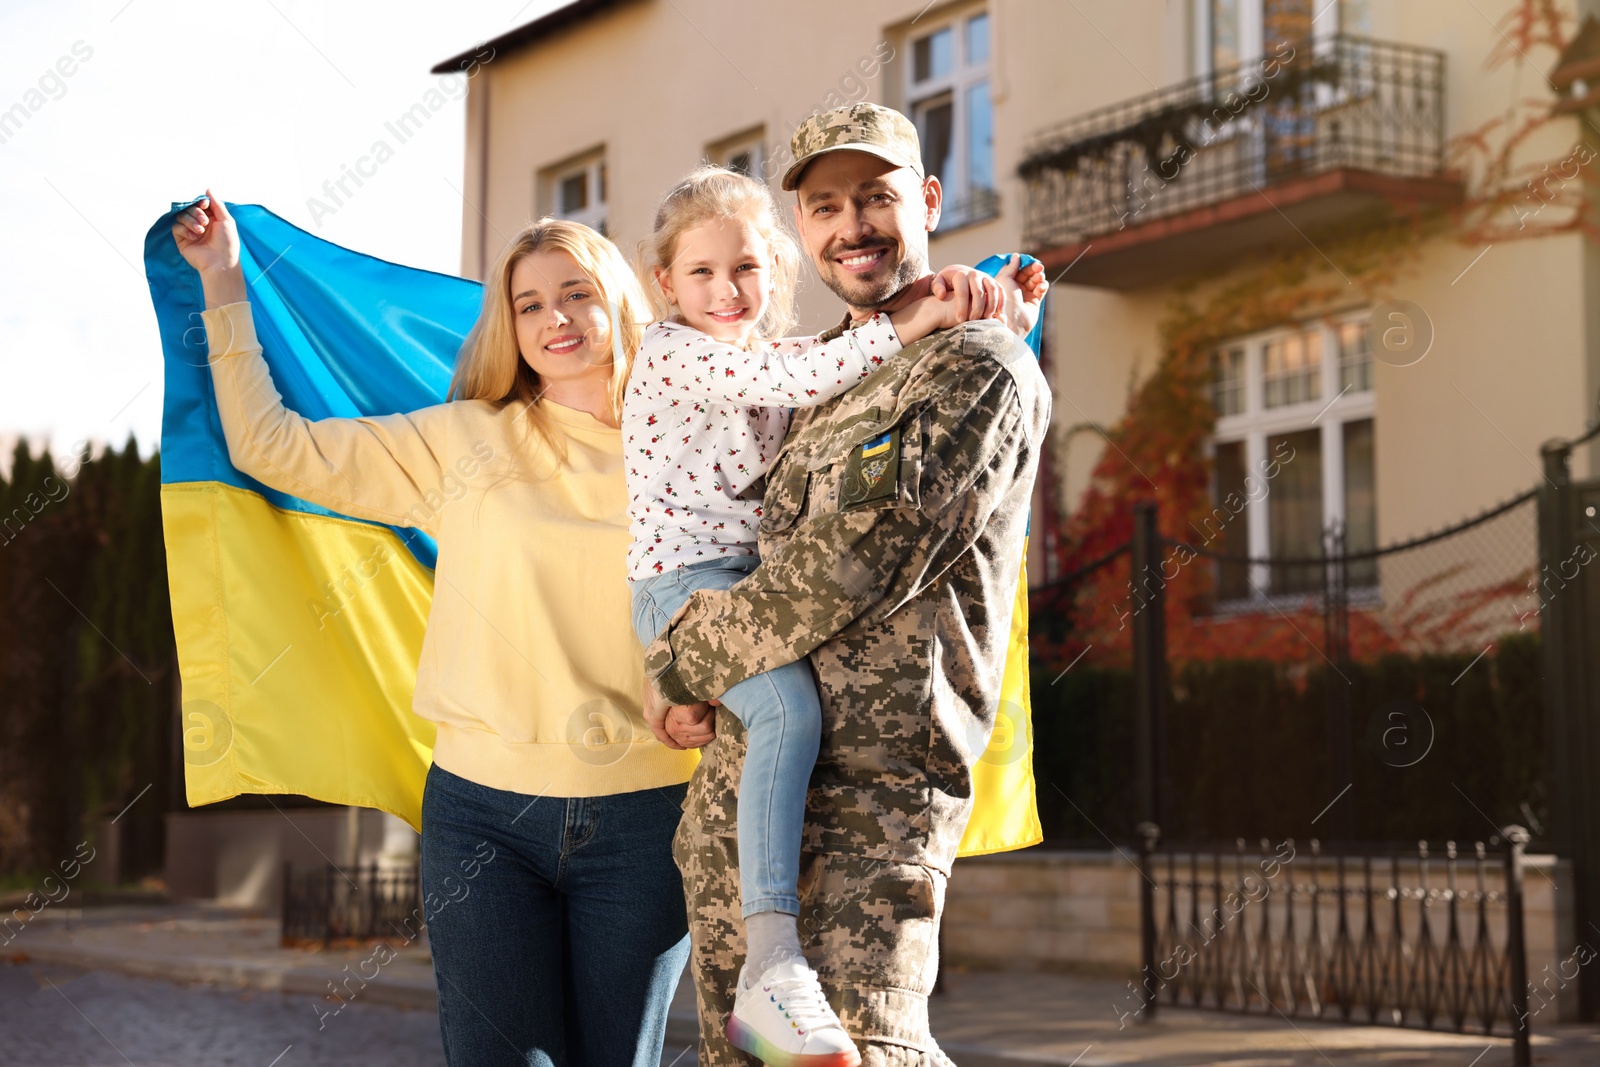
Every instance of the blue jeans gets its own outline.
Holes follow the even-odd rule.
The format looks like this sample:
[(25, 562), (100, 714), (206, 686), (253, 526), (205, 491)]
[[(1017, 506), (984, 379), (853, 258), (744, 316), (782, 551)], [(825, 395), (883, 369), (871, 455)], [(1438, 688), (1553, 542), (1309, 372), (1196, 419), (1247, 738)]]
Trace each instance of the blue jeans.
[[(719, 698), (747, 729), (747, 751), (740, 780), (736, 818), (743, 917), (772, 910), (799, 916), (798, 882), (800, 848), (809, 780), (820, 750), (821, 714), (815, 680), (807, 660), (802, 659), (738, 682)], [(695, 589), (730, 589), (759, 565), (757, 556), (705, 560), (642, 580), (631, 580), (633, 625), (643, 645), (651, 644)]]
[(455, 1067), (659, 1066), (669, 1005), (689, 953), (683, 887), (670, 851), (687, 785), (587, 798), (536, 797), (478, 785), (434, 765), (428, 772), (422, 806), (421, 868), (423, 903), (438, 990), (440, 1023), (447, 1064)]

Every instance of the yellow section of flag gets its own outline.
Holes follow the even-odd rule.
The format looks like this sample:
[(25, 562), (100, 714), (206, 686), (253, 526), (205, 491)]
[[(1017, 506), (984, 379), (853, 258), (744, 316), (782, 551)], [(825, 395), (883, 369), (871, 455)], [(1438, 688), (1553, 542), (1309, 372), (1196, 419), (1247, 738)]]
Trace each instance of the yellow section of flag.
[(973, 771), (974, 809), (959, 846), (958, 856), (973, 856), (1025, 848), (1044, 840), (1037, 810), (1033, 769), (1033, 741), (1028, 639), (1028, 586), (1025, 562), (1019, 575), (1001, 691), (1001, 697), (989, 743)]
[[(432, 591), (432, 576), (388, 529), (346, 519), (279, 509), (252, 492), (215, 482), (165, 484), (161, 490), (164, 531), (170, 559), (169, 583), (183, 685), (181, 726), (188, 803), (196, 807), (245, 793), (292, 794), (388, 811), (420, 829), (421, 795), (434, 741), (434, 725), (411, 712), (417, 664)], [(975, 806), (958, 854), (968, 856), (1027, 847), (1042, 840), (1034, 794), (1027, 641), (1027, 587), (1025, 569), (1019, 580), (995, 729), (974, 772)]]
[(183, 686), (181, 722), (188, 803), (195, 807), (244, 793), (301, 794), (332, 803), (381, 808), (420, 829), (421, 794), (434, 740), (434, 725), (411, 712), (417, 665), (432, 591), (432, 573), (415, 559), (391, 530), (351, 520), (278, 509), (253, 492), (214, 482), (189, 482), (161, 486), (164, 533), (170, 560), (169, 583)]

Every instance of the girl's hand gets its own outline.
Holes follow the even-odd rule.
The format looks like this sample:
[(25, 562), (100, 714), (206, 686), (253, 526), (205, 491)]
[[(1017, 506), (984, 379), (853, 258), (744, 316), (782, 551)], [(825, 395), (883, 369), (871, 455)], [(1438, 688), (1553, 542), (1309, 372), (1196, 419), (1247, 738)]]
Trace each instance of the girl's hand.
[(200, 274), (208, 309), (246, 300), (247, 294), (240, 262), (241, 245), (236, 223), (223, 202), (207, 188), (206, 197), (177, 215), (173, 220), (172, 233), (180, 254)]
[(1003, 320), (1019, 337), (1026, 337), (1038, 322), (1042, 301), (1050, 285), (1044, 276), (1043, 264), (1037, 261), (1019, 270), (1020, 256), (1013, 254), (1007, 264), (1002, 268), (997, 277), (1006, 297)]
[(890, 319), (902, 344), (908, 345), (936, 331), (951, 328), (967, 321), (1001, 316), (1005, 309), (1005, 293), (999, 281), (970, 267), (956, 265), (946, 268), (930, 280), (930, 295), (918, 299), (891, 313)]
[(931, 283), (931, 295), (933, 299), (952, 302), (953, 306), (947, 309), (947, 317), (952, 318), (951, 326), (967, 321), (998, 316), (1004, 307), (1005, 294), (998, 280), (971, 267), (962, 265), (951, 265), (936, 274)]

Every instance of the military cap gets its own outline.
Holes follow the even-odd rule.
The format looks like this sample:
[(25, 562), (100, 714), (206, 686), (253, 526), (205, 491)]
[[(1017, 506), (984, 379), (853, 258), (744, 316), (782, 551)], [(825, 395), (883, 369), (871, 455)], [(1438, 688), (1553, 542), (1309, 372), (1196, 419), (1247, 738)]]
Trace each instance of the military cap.
[(871, 102), (862, 102), (812, 114), (798, 127), (791, 141), (793, 161), (784, 174), (782, 184), (784, 191), (797, 189), (800, 172), (818, 156), (829, 152), (847, 149), (865, 152), (897, 165), (912, 168), (920, 178), (924, 176), (919, 139), (913, 123), (898, 111)]

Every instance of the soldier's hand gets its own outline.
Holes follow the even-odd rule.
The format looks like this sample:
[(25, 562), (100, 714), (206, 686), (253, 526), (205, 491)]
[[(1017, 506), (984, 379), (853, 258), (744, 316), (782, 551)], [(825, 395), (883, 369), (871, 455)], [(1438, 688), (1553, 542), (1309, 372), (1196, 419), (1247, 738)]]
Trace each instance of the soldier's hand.
[(652, 680), (646, 679), (644, 684), (642, 706), (642, 716), (646, 724), (658, 741), (670, 748), (679, 749), (684, 748), (669, 733), (666, 728), (666, 718), (672, 706), (659, 692)]
[(668, 710), (665, 726), (667, 733), (676, 743), (673, 747), (685, 749), (702, 747), (714, 740), (716, 716), (713, 711), (712, 702), (685, 706), (674, 706)]

